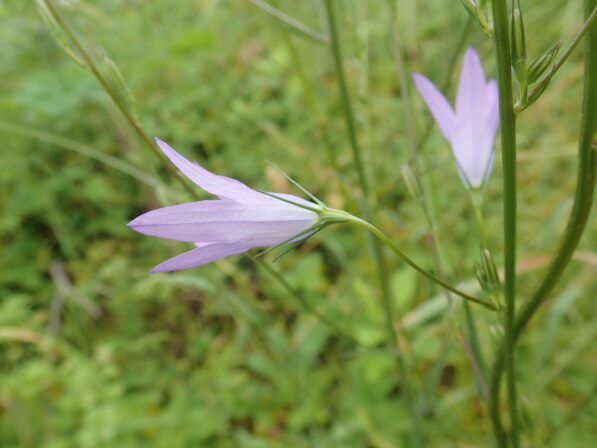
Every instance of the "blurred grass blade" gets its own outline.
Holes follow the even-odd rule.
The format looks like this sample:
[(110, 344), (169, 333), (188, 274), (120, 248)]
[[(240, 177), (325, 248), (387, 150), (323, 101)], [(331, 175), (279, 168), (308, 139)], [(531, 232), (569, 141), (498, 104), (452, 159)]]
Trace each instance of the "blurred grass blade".
[(72, 46), (70, 40), (58, 23), (52, 12), (47, 6), (44, 0), (36, 0), (37, 9), (43, 21), (49, 30), (53, 38), (71, 59), (86, 70), (90, 70), (90, 67)]
[(320, 43), (329, 44), (330, 42), (329, 38), (316, 31), (299, 21), (277, 9), (262, 0), (247, 0), (252, 4), (265, 12), (279, 22), (302, 35)]
[(107, 56), (104, 56), (102, 60), (102, 67), (105, 78), (118, 96), (120, 101), (127, 109), (137, 124), (139, 123), (139, 116), (137, 111), (136, 104), (132, 91), (124, 79), (120, 70), (114, 61)]
[(144, 172), (119, 158), (112, 156), (92, 147), (61, 136), (56, 135), (45, 131), (33, 128), (0, 121), (0, 132), (16, 134), (58, 146), (72, 151), (98, 161), (104, 164), (129, 175), (144, 183), (153, 186), (157, 186), (157, 180), (150, 175)]

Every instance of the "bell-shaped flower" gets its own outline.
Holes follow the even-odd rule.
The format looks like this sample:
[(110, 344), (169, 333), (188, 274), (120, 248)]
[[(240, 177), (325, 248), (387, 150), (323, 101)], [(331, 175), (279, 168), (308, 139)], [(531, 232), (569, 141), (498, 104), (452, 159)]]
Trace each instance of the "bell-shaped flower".
[(194, 243), (197, 247), (165, 261), (154, 268), (151, 272), (160, 272), (184, 269), (202, 265), (230, 255), (242, 253), (253, 248), (279, 245), (298, 241), (314, 233), (325, 225), (320, 216), (323, 204), (311, 202), (289, 194), (259, 192), (250, 188), (238, 180), (214, 174), (197, 164), (188, 160), (162, 141), (156, 138), (157, 145), (167, 157), (185, 176), (202, 189), (218, 197), (218, 200), (206, 200), (181, 204), (153, 210), (138, 217), (128, 224), (135, 231), (152, 236)]
[(456, 104), (453, 110), (448, 101), (429, 79), (417, 73), (413, 74), (414, 83), (430, 110), (443, 135), (451, 145), (454, 157), (457, 163), (458, 171), (465, 184), (470, 188), (479, 188), (490, 174), (493, 163), (493, 147), (499, 120), (498, 92), (495, 80), (486, 81), (483, 69), (479, 57), (473, 48), (469, 47), (466, 52), (461, 71), (456, 99)]

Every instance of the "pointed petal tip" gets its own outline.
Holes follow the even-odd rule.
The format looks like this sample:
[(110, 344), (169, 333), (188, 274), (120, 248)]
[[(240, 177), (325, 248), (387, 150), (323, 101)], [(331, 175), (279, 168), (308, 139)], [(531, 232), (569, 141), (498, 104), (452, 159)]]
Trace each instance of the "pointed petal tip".
[(414, 72), (412, 74), (413, 83), (414, 82), (418, 89), (422, 82), (429, 81), (428, 78), (421, 74)]
[(172, 147), (158, 137), (156, 136), (154, 139), (156, 143), (162, 152), (166, 153), (171, 152), (176, 152)]
[(477, 55), (477, 53), (474, 47), (470, 45), (467, 47), (466, 54), (472, 54)]

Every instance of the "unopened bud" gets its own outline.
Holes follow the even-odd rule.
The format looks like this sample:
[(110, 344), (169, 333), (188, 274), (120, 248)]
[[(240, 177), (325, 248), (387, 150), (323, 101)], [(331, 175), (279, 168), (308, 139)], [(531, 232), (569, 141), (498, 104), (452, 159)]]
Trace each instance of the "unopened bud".
[(470, 15), (474, 18), (477, 19), (477, 6), (474, 0), (460, 0), (462, 4)]
[(114, 61), (106, 55), (102, 59), (102, 66), (104, 75), (107, 81), (123, 107), (125, 107), (135, 121), (138, 122), (138, 116), (136, 108), (136, 103), (132, 91), (126, 82), (120, 70)]
[(478, 21), (480, 25), (484, 28), (487, 33), (491, 34), (493, 31), (493, 26), (491, 22), (490, 17), (489, 11), (487, 5), (487, 0), (460, 0), (462, 4), (472, 18)]
[(560, 41), (554, 45), (542, 55), (530, 64), (528, 70), (528, 82), (531, 84), (537, 81), (547, 70), (552, 64), (559, 51), (561, 45)]
[(521, 110), (524, 110), (538, 100), (545, 90), (551, 81), (552, 77), (551, 75), (542, 79), (538, 85), (537, 85), (533, 91), (533, 94), (528, 97), (522, 106)]
[(411, 168), (409, 164), (406, 163), (401, 166), (400, 170), (408, 190), (410, 194), (413, 199), (418, 200), (421, 196), (421, 191), (419, 183)]
[(491, 252), (487, 249), (482, 249), (480, 259), (475, 262), (474, 268), (477, 279), (482, 289), (499, 305), (499, 300), (498, 300), (501, 290), (501, 285), (497, 269)]
[(514, 3), (511, 16), (511, 44), (512, 62), (514, 70), (518, 80), (522, 85), (526, 85), (527, 79), (527, 66), (526, 68), (527, 57), (525, 35), (524, 25), (519, 0), (514, 0)]

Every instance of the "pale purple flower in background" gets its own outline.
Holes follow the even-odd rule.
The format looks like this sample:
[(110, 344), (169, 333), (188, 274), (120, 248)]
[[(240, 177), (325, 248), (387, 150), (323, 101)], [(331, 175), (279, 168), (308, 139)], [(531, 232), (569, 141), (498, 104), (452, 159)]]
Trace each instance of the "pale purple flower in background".
[(238, 180), (214, 174), (194, 162), (188, 160), (162, 141), (156, 138), (159, 147), (174, 165), (188, 178), (202, 189), (219, 197), (219, 200), (206, 200), (181, 204), (153, 210), (138, 217), (128, 224), (133, 230), (147, 235), (176, 240), (195, 243), (196, 248), (178, 255), (156, 266), (151, 272), (160, 272), (184, 269), (202, 265), (227, 256), (244, 252), (252, 248), (274, 246), (288, 242), (294, 242), (305, 238), (318, 230), (320, 205), (289, 194), (273, 193), (266, 194), (252, 189)]
[(462, 66), (456, 99), (456, 105), (454, 110), (440, 91), (424, 76), (414, 73), (413, 78), (417, 88), (430, 110), (444, 137), (450, 142), (460, 176), (468, 187), (479, 188), (490, 174), (493, 163), (493, 147), (499, 120), (498, 91), (495, 80), (486, 81), (483, 69), (479, 57), (473, 48), (469, 47), (466, 52)]

